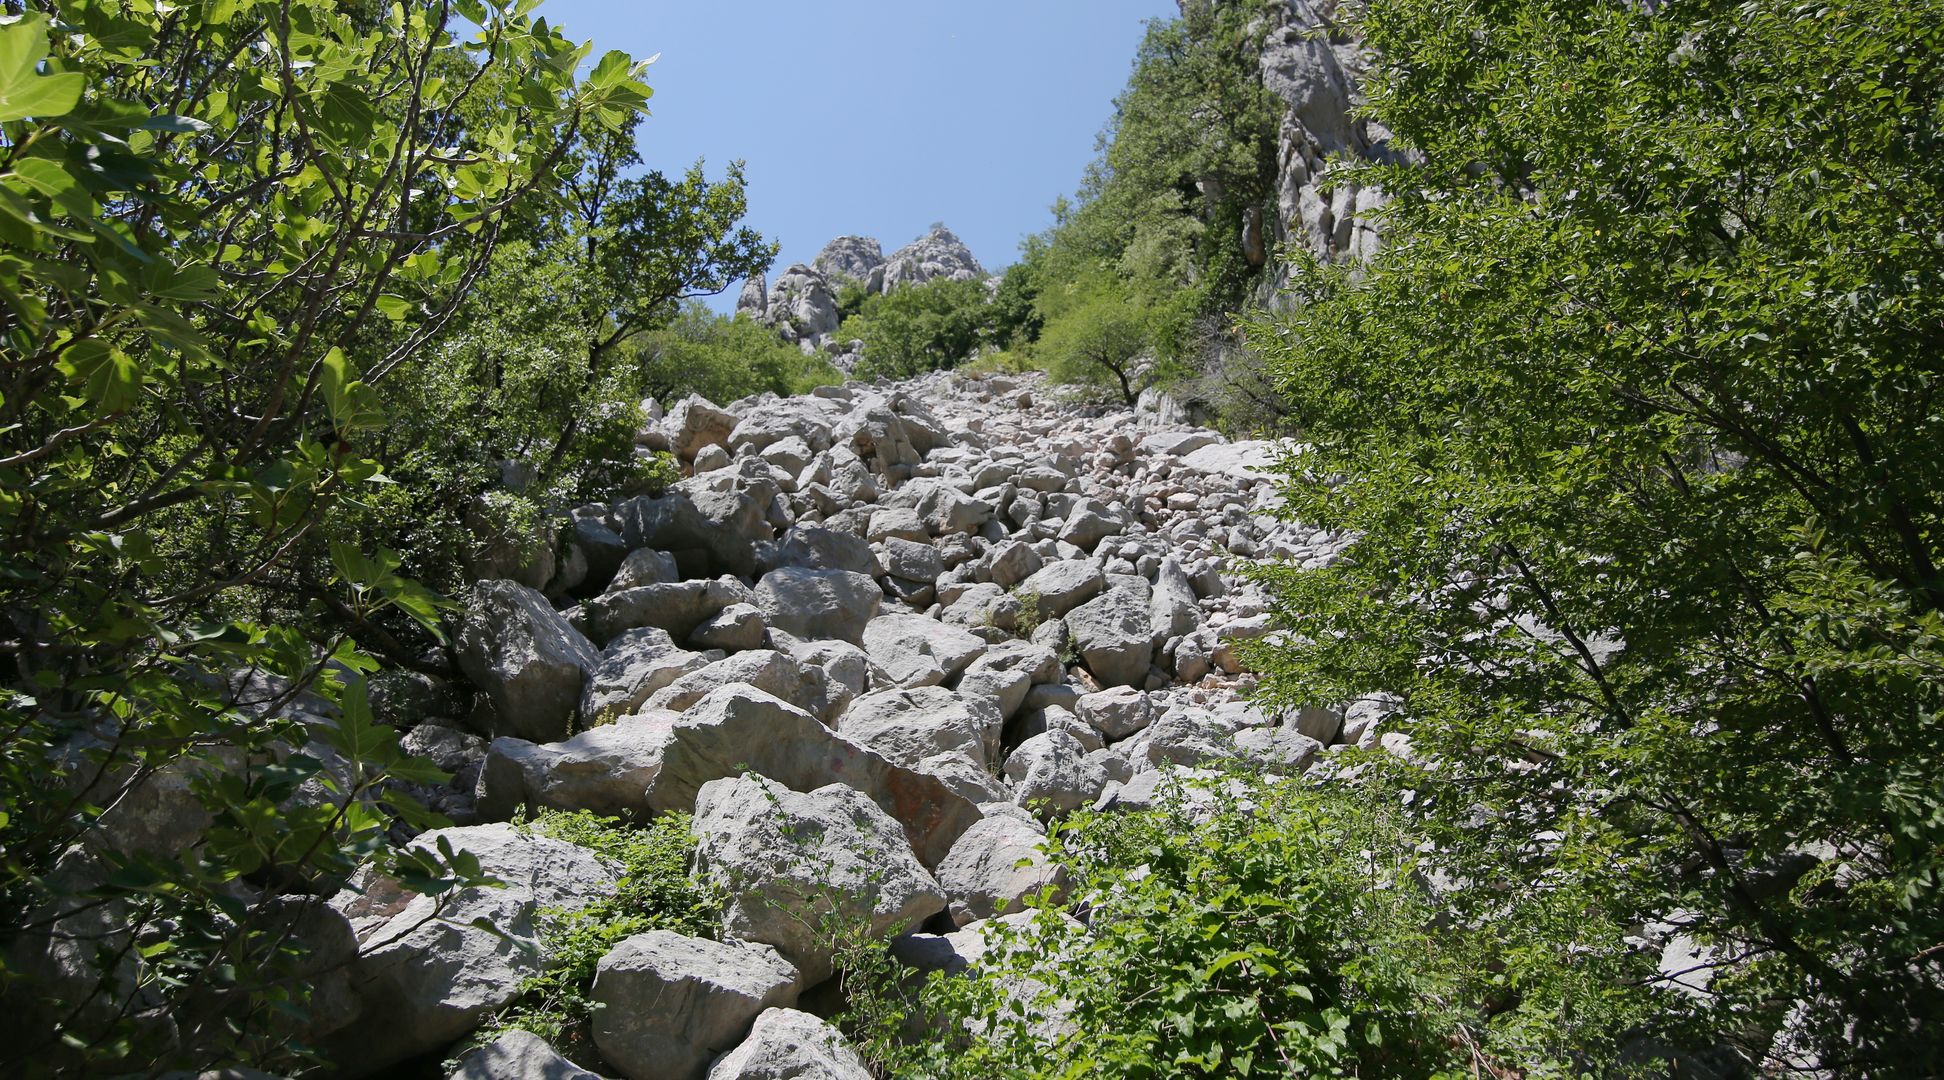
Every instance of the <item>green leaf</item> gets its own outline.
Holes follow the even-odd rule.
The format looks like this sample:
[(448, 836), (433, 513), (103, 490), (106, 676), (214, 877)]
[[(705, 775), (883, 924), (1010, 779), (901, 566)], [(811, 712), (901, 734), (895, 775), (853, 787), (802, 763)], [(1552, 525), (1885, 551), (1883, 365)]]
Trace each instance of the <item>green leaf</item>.
[(43, 75), (36, 70), (49, 51), (46, 16), (34, 12), (0, 28), (0, 122), (19, 120), (32, 116), (45, 119), (63, 116), (74, 109), (85, 86), (85, 76), (77, 71)]

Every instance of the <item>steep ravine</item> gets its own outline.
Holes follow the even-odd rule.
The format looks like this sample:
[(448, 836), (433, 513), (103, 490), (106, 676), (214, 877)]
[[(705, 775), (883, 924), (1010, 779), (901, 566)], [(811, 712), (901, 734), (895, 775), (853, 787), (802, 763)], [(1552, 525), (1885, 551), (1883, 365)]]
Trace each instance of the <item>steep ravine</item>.
[[(613, 869), (574, 845), (498, 824), (528, 806), (638, 815), (691, 811), (704, 874), (726, 891), (719, 943), (659, 931), (629, 939), (600, 963), (595, 1043), (614, 1074), (631, 1078), (772, 1076), (824, 1042), (832, 1065), (803, 1075), (863, 1075), (831, 1027), (790, 1007), (831, 973), (831, 952), (801, 918), (806, 896), (888, 938), (909, 962), (930, 965), (975, 945), (984, 920), (1055, 878), (1036, 848), (1048, 823), (1076, 809), (1150, 806), (1168, 777), (1237, 757), (1266, 772), (1297, 773), (1336, 746), (1376, 741), (1375, 714), (1318, 707), (1279, 717), (1256, 710), (1234, 645), (1268, 631), (1263, 594), (1238, 574), (1239, 557), (1329, 560), (1335, 541), (1274, 516), (1273, 446), (1063, 399), (1037, 378), (935, 375), (897, 384), (845, 384), (799, 398), (680, 403), (640, 438), (675, 451), (689, 475), (665, 494), (579, 507), (560, 564), (586, 569), (555, 601), (510, 580), (478, 584), (455, 635), (462, 668), (477, 690), (469, 717), (427, 719), (406, 738), (459, 775), (435, 800), (465, 825), (416, 840), (470, 849), (507, 888), (466, 892), (430, 919), (430, 903), (378, 887), (337, 898), (363, 949), (348, 978), (362, 1009), (328, 1040), (334, 1060), (355, 1076), (444, 1050), (513, 999), (521, 980), (548, 962), (535, 912), (585, 904), (614, 887)], [(538, 1075), (532, 1038), (515, 1037), (471, 1058), (468, 1076)]]

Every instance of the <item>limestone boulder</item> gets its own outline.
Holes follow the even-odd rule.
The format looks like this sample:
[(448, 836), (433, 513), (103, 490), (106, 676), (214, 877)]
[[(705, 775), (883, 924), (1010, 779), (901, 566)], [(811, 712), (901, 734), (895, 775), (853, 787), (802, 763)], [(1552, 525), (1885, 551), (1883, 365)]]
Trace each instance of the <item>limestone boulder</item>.
[[(459, 1069), (451, 1075), (450, 1080), (603, 1080), (598, 1074), (583, 1069), (561, 1055), (543, 1039), (527, 1031), (515, 1029), (507, 1031), (465, 1057)], [(249, 1080), (225, 1072), (221, 1080)]]
[(589, 672), (599, 664), (599, 653), (591, 642), (556, 612), (539, 591), (508, 581), (478, 582), (467, 594), (455, 639), (459, 668), (484, 695), (485, 707), (475, 719), (487, 733), (528, 737), (542, 741), (564, 737), (570, 729)]
[(836, 1028), (813, 1015), (792, 1009), (770, 1009), (759, 1016), (748, 1038), (714, 1064), (707, 1075), (707, 1080), (872, 1080), (873, 1076), (859, 1055)]
[(359, 1018), (327, 1043), (326, 1057), (349, 1075), (365, 1075), (452, 1043), (514, 1000), (524, 980), (541, 972), (552, 957), (541, 926), (546, 910), (574, 911), (615, 890), (619, 870), (581, 847), (500, 824), (441, 829), (421, 835), (412, 846), (434, 852), (443, 844), (474, 856), (483, 872), (499, 880), (502, 886), (464, 889), (441, 900), (411, 892), (367, 867), (331, 903), (350, 921), (361, 949), (349, 969), (353, 986), (364, 1002)]
[(1015, 812), (994, 814), (981, 820), (963, 835), (937, 871), (939, 883), (949, 898), (949, 910), (957, 926), (1018, 909), (1022, 902), (1052, 885), (1056, 896), (1065, 889), (1068, 880), (1065, 868), (1049, 859), (1045, 851), (1046, 832), (1030, 817)]
[(798, 971), (769, 946), (712, 941), (658, 929), (624, 939), (599, 960), (589, 997), (600, 1006), (595, 1010), (591, 1035), (602, 1057), (629, 1080), (701, 1080), (716, 1057), (740, 1044), (764, 1009), (796, 1004)]
[(860, 644), (866, 624), (877, 614), (884, 594), (871, 576), (844, 570), (816, 570), (789, 566), (764, 574), (755, 591), (754, 602), (762, 611), (769, 625), (804, 640), (831, 639)]
[(591, 639), (605, 645), (625, 631), (650, 626), (668, 633), (672, 641), (684, 641), (706, 622), (731, 605), (752, 603), (754, 598), (749, 588), (731, 576), (708, 580), (689, 580), (640, 586), (596, 597), (583, 604), (576, 621)]
[(610, 641), (587, 679), (579, 706), (580, 726), (591, 728), (617, 719), (639, 709), (652, 694), (688, 673), (710, 664), (710, 656), (676, 647), (665, 630), (655, 627), (643, 627), (622, 632)]
[(848, 921), (874, 936), (890, 936), (944, 909), (947, 902), (937, 883), (913, 855), (900, 824), (859, 791), (839, 783), (800, 793), (762, 776), (734, 776), (708, 782), (697, 795), (692, 828), (698, 838), (698, 864), (704, 877), (724, 893), (723, 930), (733, 937), (772, 945), (801, 971), (807, 984), (819, 983), (831, 973), (832, 947), (816, 930), (828, 916)]
[(1117, 576), (1108, 591), (1068, 612), (1063, 620), (1072, 641), (1088, 670), (1105, 686), (1144, 686), (1154, 655), (1149, 586), (1145, 579), (1129, 575)]

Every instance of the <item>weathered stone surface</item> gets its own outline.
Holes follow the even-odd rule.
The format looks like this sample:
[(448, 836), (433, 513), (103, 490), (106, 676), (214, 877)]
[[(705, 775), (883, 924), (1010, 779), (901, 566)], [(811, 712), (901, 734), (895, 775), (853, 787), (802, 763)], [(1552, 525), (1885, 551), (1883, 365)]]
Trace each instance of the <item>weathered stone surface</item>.
[(814, 984), (831, 974), (831, 951), (815, 929), (828, 914), (857, 922), (871, 935), (889, 936), (943, 909), (946, 901), (935, 880), (914, 857), (900, 825), (858, 790), (837, 783), (800, 793), (767, 778), (737, 776), (705, 783), (696, 798), (693, 828), (699, 840), (698, 861), (704, 875), (727, 895), (722, 927), (729, 935), (774, 946)]
[(591, 642), (559, 615), (539, 592), (509, 581), (478, 582), (468, 594), (456, 637), (456, 654), (461, 671), (484, 693), (487, 707), (477, 720), (487, 733), (516, 735), (545, 741), (567, 735), (588, 673), (599, 663), (599, 654)]
[[(899, 686), (931, 685), (955, 679), (988, 650), (983, 640), (961, 629), (923, 616), (894, 614), (875, 617), (863, 629), (862, 646), (868, 656)], [(927, 670), (937, 672), (938, 678), (925, 678)]]
[(1023, 581), (1017, 589), (1020, 594), (1032, 594), (1038, 597), (1038, 610), (1042, 619), (1060, 618), (1076, 607), (1098, 596), (1106, 585), (1105, 576), (1097, 564), (1085, 560), (1075, 559), (1049, 563)]
[(987, 276), (968, 248), (948, 229), (941, 224), (934, 226), (926, 235), (895, 251), (889, 256), (883, 270), (882, 288), (886, 293), (907, 285), (919, 284), (939, 278), (954, 280), (980, 280)]
[(899, 535), (887, 535), (883, 541), (884, 551), (883, 563), (888, 574), (911, 581), (934, 583), (945, 571), (943, 559), (938, 549), (932, 543), (905, 539)]
[[(412, 844), (433, 851), (441, 839), (477, 858), (483, 871), (505, 883), (504, 887), (466, 889), (441, 901), (408, 892), (367, 868), (331, 903), (350, 920), (362, 949), (350, 969), (352, 982), (365, 1004), (358, 1020), (332, 1038), (326, 1057), (350, 1075), (362, 1075), (449, 1044), (514, 999), (524, 978), (539, 973), (550, 958), (538, 923), (542, 909), (574, 910), (614, 890), (619, 871), (577, 846), (496, 824), (440, 830), (422, 835)], [(494, 931), (472, 925), (483, 919)]]
[(663, 630), (675, 641), (685, 640), (702, 624), (730, 605), (751, 602), (753, 597), (748, 587), (732, 577), (709, 580), (692, 580), (650, 585), (605, 594), (583, 603), (576, 621), (592, 639), (604, 645), (626, 631), (648, 626)]
[(1149, 587), (1144, 579), (1126, 576), (1117, 577), (1109, 591), (1069, 611), (1063, 621), (1085, 665), (1104, 686), (1144, 686), (1153, 657), (1153, 636), (1149, 606)]
[(697, 1080), (705, 1075), (712, 1060), (741, 1043), (757, 1016), (768, 1008), (794, 1005), (799, 987), (797, 970), (769, 946), (718, 942), (657, 929), (622, 940), (599, 961), (590, 996), (600, 1007), (594, 1013), (591, 1035), (602, 1057), (630, 1080)]
[(825, 676), (821, 669), (801, 664), (789, 655), (774, 650), (756, 649), (730, 656), (684, 675), (649, 697), (646, 708), (680, 713), (691, 707), (716, 690), (731, 685), (747, 686), (774, 696), (821, 719), (827, 719), (832, 711)]
[(772, 567), (798, 567), (817, 570), (843, 570), (875, 577), (885, 572), (876, 555), (865, 540), (854, 535), (814, 526), (798, 526), (787, 533), (775, 551)]
[(767, 634), (767, 626), (761, 610), (752, 604), (736, 603), (724, 608), (706, 620), (689, 635), (688, 644), (697, 649), (719, 649), (732, 652), (757, 649), (764, 645)]
[(683, 459), (691, 461), (704, 446), (727, 445), (729, 435), (736, 423), (736, 418), (698, 395), (690, 394), (671, 408), (664, 422), (674, 454)]
[(959, 926), (1019, 908), (1020, 903), (1050, 885), (1063, 892), (1068, 881), (1064, 867), (1049, 859), (1044, 851), (1045, 831), (1028, 817), (1004, 813), (988, 816), (968, 830), (937, 870), (938, 881), (950, 900), (949, 911)]
[(963, 697), (991, 699), (1004, 718), (1011, 719), (1021, 709), (1033, 685), (1058, 681), (1061, 675), (1058, 655), (1052, 648), (1027, 642), (1009, 641), (992, 647), (969, 665), (955, 687)]
[(592, 811), (608, 817), (644, 810), (648, 786), (654, 782), (660, 767), (666, 717), (636, 714), (623, 717), (560, 742), (540, 744), (509, 737), (495, 739), (489, 747), (477, 790), (477, 812), (486, 821), (507, 820), (521, 807)]
[(804, 639), (833, 639), (859, 644), (866, 624), (876, 615), (883, 595), (875, 581), (867, 575), (841, 570), (816, 570), (793, 567), (774, 570), (763, 576), (755, 591), (755, 603), (762, 610), (770, 626)]
[(684, 675), (712, 662), (707, 655), (675, 647), (666, 631), (655, 627), (643, 627), (622, 632), (611, 640), (587, 679), (578, 709), (582, 726), (590, 728), (611, 721), (639, 709), (653, 693)]
[(893, 763), (880, 754), (825, 727), (811, 715), (775, 697), (746, 686), (732, 685), (718, 689), (678, 718), (658, 717), (648, 721), (665, 728), (658, 751), (659, 768), (643, 792), (647, 807), (656, 811), (689, 810), (702, 784), (749, 770), (799, 790), (810, 790), (835, 780), (865, 793), (902, 824), (910, 847), (927, 866), (936, 865), (962, 833), (980, 817), (976, 806), (934, 777)]
[(766, 319), (787, 341), (819, 346), (839, 327), (839, 315), (833, 291), (822, 275), (802, 264), (793, 264), (782, 272), (771, 285)]
[(678, 582), (681, 576), (674, 555), (649, 548), (638, 548), (626, 554), (604, 592), (618, 592), (645, 585)]
[(956, 793), (974, 802), (996, 801), (1006, 795), (987, 765), (994, 757), (1003, 720), (997, 709), (987, 701), (962, 697), (939, 686), (914, 689), (878, 691), (856, 699), (840, 720), (839, 732), (845, 736), (871, 748), (892, 762), (938, 778)]
[(856, 1052), (836, 1028), (808, 1013), (783, 1008), (767, 1010), (758, 1018), (747, 1040), (717, 1061), (708, 1074), (707, 1080), (872, 1080), (872, 1075)]
[(1078, 740), (1064, 731), (1050, 730), (1026, 740), (1008, 756), (1003, 773), (1013, 788), (1013, 802), (1032, 809), (1044, 819), (1058, 818), (1095, 801), (1110, 780), (1096, 760), (1089, 759), (1088, 753)]
[(529, 1032), (515, 1029), (508, 1031), (464, 1058), (460, 1068), (449, 1080), (603, 1080), (598, 1075), (581, 1068), (559, 1054), (543, 1039)]
[(1156, 574), (1150, 600), (1150, 613), (1153, 637), (1158, 640), (1177, 638), (1192, 633), (1201, 626), (1202, 619), (1200, 606), (1191, 582), (1177, 559), (1169, 557), (1162, 560)]
[(1152, 706), (1147, 693), (1130, 687), (1120, 686), (1080, 697), (1076, 716), (1097, 730), (1108, 740), (1123, 739), (1148, 726), (1153, 717)]
[(840, 236), (828, 242), (811, 263), (813, 269), (834, 285), (846, 282), (856, 283), (871, 293), (882, 291), (885, 259), (878, 241), (872, 238), (856, 236)]
[(771, 539), (774, 533), (766, 518), (774, 492), (760, 492), (762, 499), (741, 490), (719, 491), (690, 488), (656, 497), (642, 496), (617, 504), (613, 515), (619, 532), (630, 548), (651, 548), (673, 554), (684, 576), (697, 577), (726, 574), (742, 577), (755, 572), (757, 544)]

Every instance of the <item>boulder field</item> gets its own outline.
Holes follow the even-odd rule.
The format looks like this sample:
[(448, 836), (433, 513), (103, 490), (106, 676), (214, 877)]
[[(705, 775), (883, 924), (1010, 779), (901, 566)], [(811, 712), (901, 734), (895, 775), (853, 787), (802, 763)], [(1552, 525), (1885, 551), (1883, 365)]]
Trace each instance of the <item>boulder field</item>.
[[(662, 493), (573, 508), (571, 528), (551, 530), (556, 571), (541, 589), (499, 578), (474, 584), (456, 621), (453, 650), (472, 692), (463, 716), (422, 718), (406, 738), (459, 777), (432, 800), (460, 825), (413, 841), (469, 849), (509, 887), (462, 894), (439, 912), (373, 880), (335, 900), (362, 948), (349, 978), (366, 1007), (328, 1041), (346, 1075), (366, 1075), (449, 1046), (515, 997), (521, 979), (547, 964), (535, 913), (582, 904), (615, 888), (615, 871), (581, 848), (503, 825), (522, 811), (549, 808), (617, 815), (691, 814), (701, 873), (723, 896), (719, 941), (659, 931), (626, 939), (598, 964), (594, 1040), (612, 1073), (629, 1078), (867, 1075), (839, 1033), (812, 1014), (833, 959), (817, 928), (833, 917), (898, 942), (897, 956), (924, 956), (977, 940), (982, 924), (1066, 879), (1039, 849), (1049, 824), (1076, 810), (1151, 806), (1168, 777), (1239, 759), (1265, 772), (1296, 774), (1335, 746), (1374, 743), (1382, 709), (1314, 706), (1279, 715), (1259, 709), (1239, 646), (1271, 632), (1266, 597), (1241, 571), (1251, 558), (1315, 565), (1335, 557), (1342, 541), (1277, 516), (1276, 458), (1301, 450), (1166, 422), (1157, 410), (1129, 411), (1063, 399), (1037, 377), (936, 374), (900, 383), (850, 384), (785, 399), (769, 395), (721, 405), (693, 397), (654, 417), (637, 442), (676, 455), (685, 477)], [(580, 1075), (534, 1037), (517, 1033), (469, 1056), (462, 1076)]]

